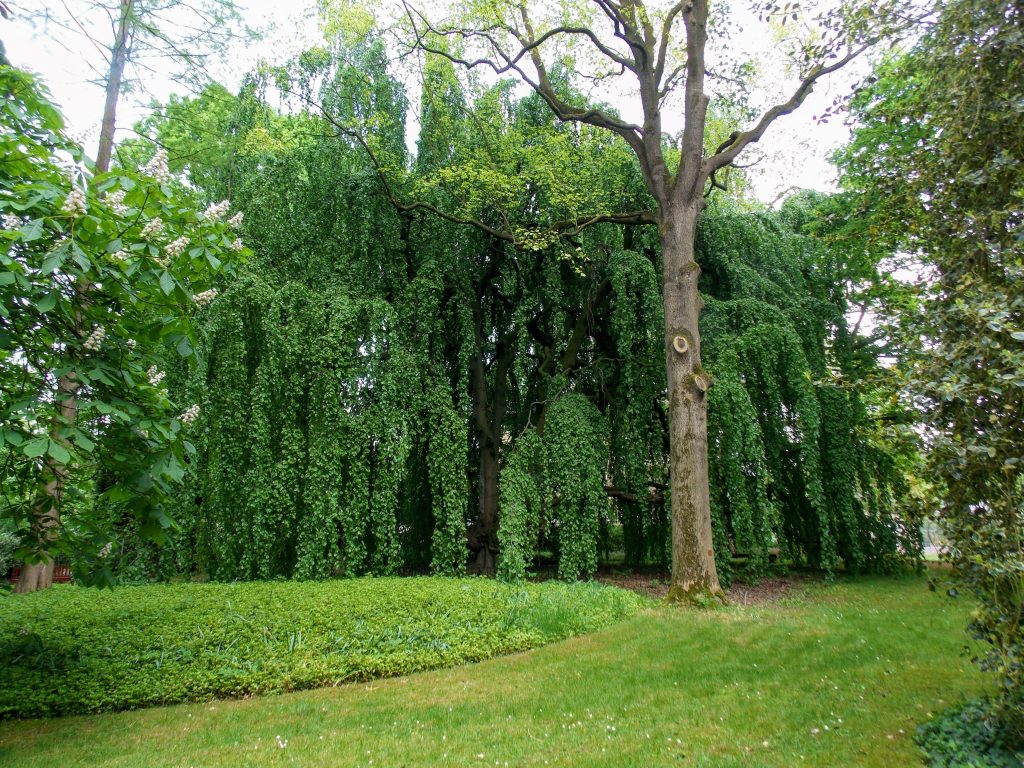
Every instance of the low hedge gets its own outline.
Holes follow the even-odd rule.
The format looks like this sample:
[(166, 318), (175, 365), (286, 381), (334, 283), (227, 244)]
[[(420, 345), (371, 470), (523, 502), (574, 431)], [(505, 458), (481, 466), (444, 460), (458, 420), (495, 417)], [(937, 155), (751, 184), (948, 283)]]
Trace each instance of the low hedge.
[(225, 584), (175, 584), (122, 587), (104, 591), (61, 585), (37, 594), (0, 597), (0, 717), (24, 717), (93, 712), (293, 690), (389, 676), (473, 662), (600, 628), (637, 612), (646, 602), (636, 594), (603, 585), (554, 583), (510, 585), (483, 579), (410, 578), (370, 578), (323, 582), (260, 582)]

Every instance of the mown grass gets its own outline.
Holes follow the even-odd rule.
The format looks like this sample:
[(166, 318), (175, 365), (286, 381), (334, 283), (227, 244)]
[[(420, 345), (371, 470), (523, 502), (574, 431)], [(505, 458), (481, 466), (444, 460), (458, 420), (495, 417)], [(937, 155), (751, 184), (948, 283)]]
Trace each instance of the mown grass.
[(248, 700), (177, 706), (124, 713), (0, 724), (0, 764), (7, 766), (485, 766), (705, 766), (746, 768), (803, 766), (877, 768), (920, 765), (920, 753), (913, 741), (914, 727), (962, 696), (981, 691), (982, 677), (962, 656), (964, 607), (927, 590), (923, 578), (863, 579), (810, 587), (804, 594), (781, 603), (706, 612), (666, 607), (648, 611), (599, 632), (481, 664), (387, 680)]
[(478, 661), (597, 629), (635, 613), (647, 602), (632, 593), (595, 584), (533, 584), (514, 586), (483, 579), (393, 578), (300, 583), (295, 582), (153, 585), (102, 591), (64, 586), (41, 593), (0, 599), (0, 717), (82, 713), (301, 689), (384, 677)]

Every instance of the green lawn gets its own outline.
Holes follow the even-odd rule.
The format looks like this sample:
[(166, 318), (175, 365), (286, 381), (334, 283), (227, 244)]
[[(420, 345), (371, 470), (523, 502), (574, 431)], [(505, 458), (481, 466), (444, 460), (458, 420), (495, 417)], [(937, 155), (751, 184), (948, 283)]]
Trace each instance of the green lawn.
[(958, 698), (981, 690), (982, 678), (961, 655), (963, 608), (926, 589), (923, 578), (861, 579), (814, 587), (780, 603), (707, 612), (667, 607), (650, 610), (604, 630), (536, 650), (473, 665), (388, 680), (258, 698), (48, 720), (0, 723), (0, 766), (505, 766), (858, 766), (918, 766), (920, 758), (912, 737), (916, 725)]

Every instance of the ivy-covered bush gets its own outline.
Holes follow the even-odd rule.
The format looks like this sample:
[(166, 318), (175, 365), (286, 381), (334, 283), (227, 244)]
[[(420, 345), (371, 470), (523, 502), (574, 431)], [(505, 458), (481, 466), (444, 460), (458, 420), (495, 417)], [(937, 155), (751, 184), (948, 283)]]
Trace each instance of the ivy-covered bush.
[(953, 583), (950, 595), (967, 594), (974, 600), (967, 632), (979, 643), (976, 659), (998, 687), (996, 710), (1019, 743), (1024, 744), (1024, 407), (1024, 130), (1024, 9), (1020, 5), (969, 0), (943, 0), (935, 4), (935, 21), (910, 51), (882, 63), (871, 83), (852, 101), (852, 112), (860, 124), (850, 145), (839, 155), (850, 204), (850, 221), (866, 230), (865, 237), (894, 252), (912, 255), (911, 265), (920, 278), (890, 325), (909, 350), (905, 367), (906, 397), (913, 399), (927, 450), (926, 472), (935, 489), (933, 513), (941, 526)]
[(939, 717), (919, 727), (917, 734), (917, 741), (927, 755), (928, 767), (933, 768), (1018, 768), (1024, 764), (1024, 749), (1014, 748), (1012, 735), (999, 718), (993, 716), (992, 703), (985, 700), (976, 700), (943, 712)]
[(383, 677), (477, 661), (597, 629), (634, 614), (646, 601), (632, 592), (594, 584), (543, 584), (509, 585), (483, 579), (387, 578), (302, 582), (152, 585), (100, 591), (60, 586), (21, 599), (7, 600), (0, 615), (0, 717), (25, 717), (135, 708), (151, 705), (299, 689)]

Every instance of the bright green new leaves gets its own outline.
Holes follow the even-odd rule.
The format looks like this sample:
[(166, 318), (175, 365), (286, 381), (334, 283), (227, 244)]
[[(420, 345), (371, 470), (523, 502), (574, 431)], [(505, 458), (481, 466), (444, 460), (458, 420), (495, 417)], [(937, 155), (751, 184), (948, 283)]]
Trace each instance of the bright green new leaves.
[[(141, 171), (121, 170), (92, 177), (82, 165), (83, 151), (64, 135), (61, 117), (33, 77), (7, 66), (0, 67), (0, 90), (6, 95), (0, 113), (0, 323), (0, 378), (5, 396), (0, 407), (0, 434), (4, 463), (4, 514), (25, 532), (26, 551), (31, 558), (39, 548), (53, 548), (73, 558), (83, 579), (111, 580), (111, 573), (95, 555), (110, 540), (109, 521), (119, 514), (138, 518), (143, 534), (157, 539), (171, 523), (163, 509), (166, 495), (183, 474), (189, 448), (184, 428), (196, 415), (191, 403), (171, 401), (158, 362), (166, 352), (187, 363), (196, 359), (194, 316), (215, 297), (214, 277), (245, 253), (225, 206), (202, 208), (167, 171), (165, 157), (159, 153)], [(41, 507), (55, 503), (63, 517), (58, 530), (43, 531), (30, 525)], [(48, 502), (46, 489), (58, 476), (64, 485), (61, 498)]]

